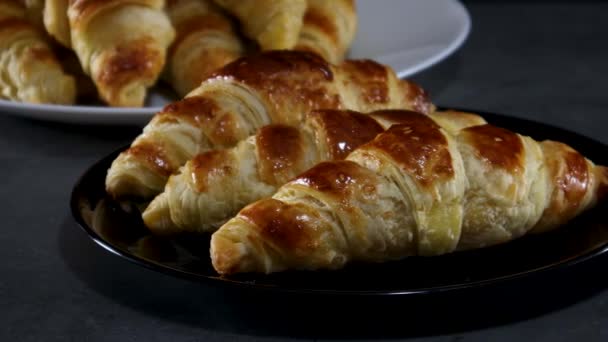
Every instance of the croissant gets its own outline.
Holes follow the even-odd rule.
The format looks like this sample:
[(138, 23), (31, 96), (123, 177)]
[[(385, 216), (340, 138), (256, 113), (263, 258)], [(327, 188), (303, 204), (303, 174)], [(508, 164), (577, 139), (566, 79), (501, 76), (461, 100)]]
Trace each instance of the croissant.
[(313, 270), (343, 268), (348, 262), (384, 262), (414, 255), (431, 256), (504, 243), (530, 232), (551, 230), (594, 204), (608, 193), (608, 168), (595, 165), (568, 146), (554, 141), (537, 142), (532, 139), (489, 124), (473, 126), (452, 134), (427, 116), (409, 112), (410, 119), (393, 126), (370, 142), (354, 150), (344, 161), (321, 162), (283, 186), (271, 197), (250, 204), (213, 234), (210, 249), (213, 266), (221, 274), (244, 272), (275, 272), (291, 269)]
[(174, 30), (167, 16), (163, 10), (165, 3), (161, 0), (110, 0), (101, 2), (96, 0), (70, 0), (67, 12), (71, 31), (71, 45), (78, 56), (84, 71), (92, 78), (97, 87), (100, 97), (111, 106), (127, 106), (138, 107), (143, 105), (148, 87), (153, 85), (164, 67), (166, 51), (174, 37)]
[(75, 101), (76, 92), (74, 79), (63, 71), (61, 66), (42, 32), (38, 30), (26, 17), (26, 9), (17, 1), (2, 0), (0, 6), (0, 98), (30, 103), (71, 104)]
[(268, 50), (291, 49), (296, 45), (302, 26), (303, 19), (307, 6), (307, 0), (213, 0), (219, 5), (233, 15), (238, 18), (241, 24), (244, 34), (257, 42), (262, 50)]
[(231, 147), (256, 132), (260, 127), (272, 123), (296, 125), (301, 121), (304, 114), (316, 109), (348, 109), (366, 112), (385, 108), (408, 109), (428, 113), (434, 110), (425, 91), (413, 83), (405, 80), (399, 80), (390, 68), (368, 60), (357, 60), (347, 61), (337, 66), (329, 64), (317, 55), (305, 52), (291, 51), (270, 51), (241, 58), (220, 69), (182, 100), (167, 106), (155, 116), (127, 150), (121, 153), (113, 163), (106, 177), (106, 191), (115, 198), (148, 200), (162, 192), (168, 177), (195, 155), (213, 148)]
[[(254, 136), (240, 142), (235, 148), (209, 151), (192, 158), (177, 174), (170, 177), (164, 191), (153, 200), (143, 213), (144, 224), (155, 234), (170, 234), (182, 232), (212, 232), (245, 205), (261, 198), (271, 196), (279, 187), (298, 174), (322, 161), (343, 159), (356, 147), (371, 140), (378, 134), (399, 121), (404, 113), (407, 121), (407, 111), (376, 111), (366, 115), (351, 111), (320, 110), (309, 113), (299, 127), (276, 124), (265, 126)], [(435, 112), (432, 116), (440, 119), (458, 117), (460, 121), (451, 118), (453, 125), (445, 129), (456, 129), (486, 123), (481, 117), (467, 113), (451, 112)]]
[(315, 52), (332, 63), (340, 63), (344, 58), (348, 49), (353, 42), (357, 28), (357, 21), (356, 6), (353, 0), (308, 0), (308, 6), (304, 16), (302, 28), (296, 45), (294, 49), (299, 50)]
[(43, 23), (47, 33), (63, 46), (67, 48), (71, 48), (71, 34), (70, 25), (67, 12), (68, 12), (69, 0), (45, 0), (42, 15)]
[(175, 0), (168, 3), (167, 12), (176, 31), (176, 37), (169, 50), (167, 61), (167, 73), (166, 78), (176, 91), (180, 97), (184, 97), (197, 86), (215, 70), (244, 55), (244, 46), (234, 29), (229, 18), (209, 0)]

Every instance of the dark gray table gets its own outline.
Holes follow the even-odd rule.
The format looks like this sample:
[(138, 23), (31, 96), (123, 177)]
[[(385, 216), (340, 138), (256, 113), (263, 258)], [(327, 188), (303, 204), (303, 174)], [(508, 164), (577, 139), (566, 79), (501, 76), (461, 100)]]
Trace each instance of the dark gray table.
[[(68, 210), (68, 198), (73, 183), (90, 163), (131, 140), (140, 128), (101, 128), (58, 125), (15, 118), (0, 115), (0, 217), (0, 341), (121, 341), (270, 340), (288, 337), (305, 338), (414, 338), (423, 341), (510, 341), (514, 340), (581, 341), (608, 341), (608, 296), (605, 258), (551, 278), (523, 284), (512, 284), (498, 292), (489, 292), (468, 298), (446, 299), (444, 306), (424, 300), (406, 301), (395, 299), (357, 299), (351, 300), (298, 298), (241, 293), (175, 279), (138, 267), (111, 255), (92, 243), (74, 223)], [(431, 91), (437, 104), (500, 112), (546, 122), (590, 136), (608, 144), (608, 45), (608, 4), (570, 4), (545, 2), (537, 5), (469, 2), (473, 20), (473, 32), (464, 47), (449, 59), (413, 78)]]

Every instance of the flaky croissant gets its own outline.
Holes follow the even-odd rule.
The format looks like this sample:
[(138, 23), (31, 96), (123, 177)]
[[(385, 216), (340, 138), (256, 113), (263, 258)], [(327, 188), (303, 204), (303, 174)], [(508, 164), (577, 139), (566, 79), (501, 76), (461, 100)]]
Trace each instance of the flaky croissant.
[(334, 64), (342, 61), (355, 36), (358, 22), (357, 18), (356, 7), (354, 0), (308, 0), (308, 6), (303, 19), (302, 28), (299, 35), (298, 41), (294, 49), (299, 50), (315, 52)]
[(304, 114), (316, 109), (350, 109), (365, 112), (387, 108), (408, 109), (426, 113), (432, 112), (434, 107), (423, 89), (411, 82), (398, 79), (390, 68), (368, 60), (357, 60), (347, 61), (337, 66), (329, 64), (315, 54), (293, 51), (270, 51), (241, 58), (219, 70), (181, 101), (169, 105), (156, 115), (132, 144), (130, 148), (119, 155), (108, 172), (105, 185), (108, 193), (116, 198), (137, 198), (148, 200), (162, 192), (168, 177), (195, 155), (213, 148), (231, 147), (256, 132), (260, 127), (272, 123), (296, 125), (301, 121)]
[(164, 10), (165, 1), (159, 0), (109, 0), (105, 1), (89, 0), (70, 0), (68, 11), (72, 47), (78, 56), (84, 71), (90, 75), (97, 87), (100, 97), (111, 106), (127, 106), (138, 107), (143, 105), (148, 88), (155, 83), (165, 64), (166, 51), (174, 37), (174, 30)]
[(24, 102), (43, 104), (73, 104), (76, 96), (75, 80), (64, 72), (53, 51), (42, 32), (37, 29), (26, 17), (26, 10), (18, 1), (2, 0), (0, 6), (0, 98)]
[(307, 5), (307, 0), (213, 0), (219, 5), (239, 19), (244, 33), (250, 38), (257, 42), (262, 50), (267, 50), (290, 49), (295, 46), (302, 27), (303, 18)]
[[(209, 151), (192, 158), (177, 174), (170, 177), (164, 191), (153, 200), (143, 213), (144, 224), (155, 234), (171, 234), (183, 232), (213, 232), (224, 222), (235, 215), (243, 206), (261, 198), (271, 196), (279, 187), (300, 173), (322, 161), (344, 159), (348, 153), (362, 144), (372, 140), (378, 134), (394, 124), (399, 123), (402, 116), (406, 119), (410, 118), (407, 111), (376, 111), (366, 115), (352, 111), (318, 110), (307, 114), (302, 124), (297, 127), (276, 124), (265, 126), (254, 136), (242, 141), (235, 148)], [(458, 112), (437, 112), (431, 115), (441, 121), (449, 121), (448, 130), (457, 130), (464, 127), (486, 123), (480, 116)]]
[(167, 12), (176, 31), (176, 37), (169, 50), (167, 61), (166, 78), (176, 91), (180, 97), (184, 97), (197, 86), (215, 70), (242, 56), (244, 52), (244, 46), (233, 27), (230, 19), (209, 0), (173, 0), (168, 3)]
[(597, 166), (566, 145), (551, 141), (540, 142), (488, 124), (470, 127), (453, 134), (444, 130), (429, 117), (411, 113), (409, 121), (393, 126), (370, 142), (353, 151), (344, 161), (323, 162), (303, 173), (279, 189), (275, 196), (250, 204), (213, 234), (211, 241), (211, 256), (214, 268), (221, 274), (244, 272), (276, 272), (289, 269), (337, 269), (352, 261), (377, 262), (399, 259), (412, 255), (431, 256), (504, 243), (532, 231), (546, 231), (564, 223), (582, 211), (592, 206), (608, 193), (608, 167)]

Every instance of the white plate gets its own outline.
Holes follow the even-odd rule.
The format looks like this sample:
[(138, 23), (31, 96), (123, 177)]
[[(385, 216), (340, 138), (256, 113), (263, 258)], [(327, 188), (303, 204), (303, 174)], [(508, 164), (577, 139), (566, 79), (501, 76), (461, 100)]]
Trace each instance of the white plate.
[[(356, 38), (349, 54), (349, 58), (369, 58), (391, 66), (401, 77), (407, 77), (429, 67), (445, 58), (461, 46), (469, 33), (471, 25), (469, 14), (461, 3), (455, 0), (357, 0), (359, 19), (359, 27)], [(163, 105), (176, 99), (159, 89), (151, 89), (145, 108), (115, 108), (99, 106), (80, 106), (36, 105), (0, 100), (0, 113), (60, 122), (94, 124), (128, 124), (145, 125), (154, 113), (160, 110)]]

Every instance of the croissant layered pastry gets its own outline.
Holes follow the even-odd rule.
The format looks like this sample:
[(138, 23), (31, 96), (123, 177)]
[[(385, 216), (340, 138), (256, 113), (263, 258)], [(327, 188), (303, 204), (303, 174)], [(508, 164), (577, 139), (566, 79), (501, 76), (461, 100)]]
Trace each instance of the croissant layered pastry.
[(357, 29), (357, 18), (354, 0), (308, 0), (308, 6), (304, 15), (302, 27), (297, 43), (294, 49), (298, 50), (309, 51), (316, 53), (332, 63), (338, 63), (342, 61), (354, 39)]
[(229, 148), (256, 132), (260, 127), (270, 124), (298, 125), (306, 113), (316, 109), (346, 109), (368, 112), (385, 108), (406, 109), (429, 113), (435, 110), (425, 91), (413, 83), (405, 80), (399, 80), (390, 68), (368, 60), (350, 60), (338, 65), (331, 65), (315, 54), (295, 51), (270, 51), (240, 58), (217, 71), (182, 100), (167, 106), (155, 116), (127, 150), (121, 153), (113, 163), (106, 178), (106, 188), (109, 194), (116, 198), (135, 198), (141, 200), (149, 200), (163, 191), (167, 179), (189, 160), (196, 155), (213, 148)]
[(596, 165), (565, 144), (553, 141), (537, 142), (531, 138), (488, 124), (472, 126), (458, 131), (448, 131), (430, 117), (409, 112), (410, 120), (405, 119), (351, 152), (345, 160), (323, 162), (302, 173), (280, 188), (273, 196), (248, 205), (212, 235), (210, 250), (213, 266), (221, 274), (244, 272), (277, 272), (290, 269), (306, 270), (339, 269), (351, 262), (384, 262), (416, 255), (431, 256), (501, 244), (527, 234), (551, 230), (591, 207), (608, 194), (608, 168)]
[(184, 97), (214, 71), (240, 57), (244, 54), (244, 47), (234, 28), (230, 19), (209, 0), (174, 0), (167, 3), (167, 12), (176, 31), (176, 37), (169, 50), (167, 61), (166, 78), (176, 91), (180, 97)]
[[(317, 54), (333, 64), (341, 63), (353, 41), (357, 28), (357, 18), (354, 0), (272, 0), (107, 0), (7, 0), (6, 3), (14, 2), (25, 10), (20, 16), (34, 26), (55, 49), (60, 45), (76, 54), (81, 67), (71, 68), (73, 62), (66, 63), (76, 74), (69, 74), (77, 79), (77, 89), (85, 88), (78, 100), (97, 98), (112, 107), (140, 107), (144, 105), (148, 90), (161, 78), (169, 83), (180, 98), (185, 97), (213, 72), (219, 68), (254, 50), (299, 50)], [(240, 33), (257, 42), (259, 49), (254, 49)], [(5, 94), (5, 98), (20, 100)], [(96, 91), (91, 91), (91, 83)], [(235, 27), (238, 22), (240, 30)]]
[(71, 104), (75, 101), (76, 94), (75, 79), (64, 72), (54, 52), (42, 32), (28, 18), (26, 10), (18, 0), (1, 0), (0, 8), (0, 98), (32, 103)]
[(307, 0), (213, 0), (219, 5), (240, 20), (244, 34), (258, 43), (262, 50), (270, 50), (291, 49), (296, 45), (302, 26), (303, 19), (307, 6)]
[[(153, 200), (143, 213), (144, 224), (155, 234), (173, 234), (183, 232), (212, 232), (244, 206), (256, 200), (270, 196), (282, 185), (300, 173), (322, 161), (343, 159), (356, 147), (373, 139), (378, 134), (394, 124), (399, 123), (402, 117), (407, 121), (411, 112), (386, 110), (363, 114), (351, 111), (319, 110), (307, 114), (302, 124), (297, 127), (277, 124), (265, 126), (254, 136), (240, 142), (234, 148), (208, 151), (193, 158), (176, 174), (170, 177), (164, 191)], [(451, 130), (486, 123), (481, 117), (472, 114), (448, 111), (430, 114), (440, 122), (448, 123), (445, 128)]]
[(148, 88), (156, 82), (165, 64), (166, 51), (174, 38), (175, 32), (164, 10), (165, 2), (160, 0), (110, 0), (106, 1), (88, 0), (70, 0), (67, 12), (69, 21), (71, 46), (78, 56), (84, 71), (93, 79), (102, 100), (112, 106), (128, 106), (139, 107), (143, 105)]

